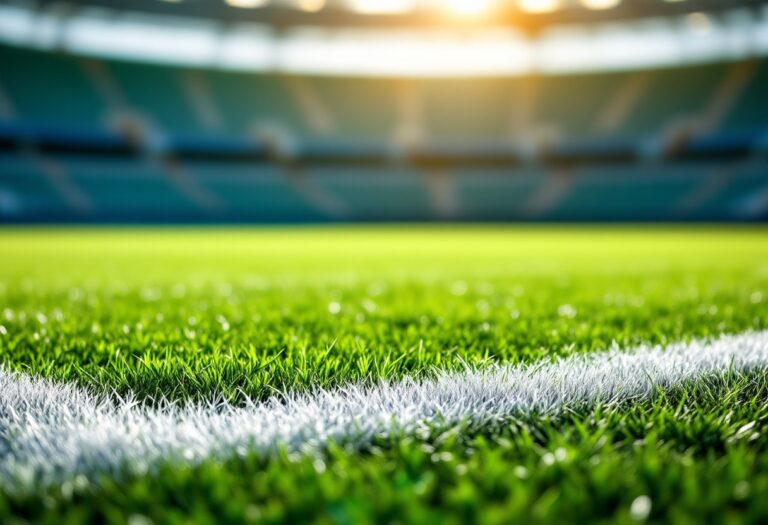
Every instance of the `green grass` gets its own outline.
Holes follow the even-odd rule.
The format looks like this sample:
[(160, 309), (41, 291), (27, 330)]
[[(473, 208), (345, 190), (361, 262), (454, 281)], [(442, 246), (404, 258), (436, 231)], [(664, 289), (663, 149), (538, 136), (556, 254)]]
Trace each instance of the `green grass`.
[[(528, 362), (553, 356), (648, 342), (661, 342), (768, 327), (768, 231), (757, 228), (467, 228), (351, 228), (130, 230), (0, 230), (0, 362), (11, 367), (102, 390), (131, 391), (147, 404), (160, 395), (177, 400), (205, 399), (219, 393), (236, 402), (245, 396), (262, 399), (280, 391), (432, 373), (436, 370), (489, 362)], [(649, 521), (764, 522), (768, 517), (764, 495), (768, 487), (768, 443), (762, 426), (768, 414), (768, 381), (765, 373), (722, 377), (633, 406), (607, 407), (553, 421), (512, 422), (498, 429), (473, 429), (420, 439), (406, 436), (361, 452), (332, 449), (323, 461), (299, 457), (241, 459), (192, 467), (165, 466), (153, 475), (121, 480), (93, 480), (86, 486), (56, 487), (46, 494), (23, 498), (0, 495), (0, 517), (54, 523), (100, 521), (166, 522), (315, 521), (333, 523), (399, 522), (632, 521), (631, 502), (644, 494), (652, 499)], [(738, 430), (752, 422), (755, 430), (742, 437)]]

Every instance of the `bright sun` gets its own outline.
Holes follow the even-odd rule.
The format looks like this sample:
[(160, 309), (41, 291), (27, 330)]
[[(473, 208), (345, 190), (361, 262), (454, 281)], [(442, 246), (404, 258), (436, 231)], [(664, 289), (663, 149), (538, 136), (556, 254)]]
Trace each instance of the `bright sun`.
[(483, 15), (490, 11), (494, 4), (493, 0), (449, 0), (447, 3), (447, 9), (451, 14), (462, 17), (475, 17)]

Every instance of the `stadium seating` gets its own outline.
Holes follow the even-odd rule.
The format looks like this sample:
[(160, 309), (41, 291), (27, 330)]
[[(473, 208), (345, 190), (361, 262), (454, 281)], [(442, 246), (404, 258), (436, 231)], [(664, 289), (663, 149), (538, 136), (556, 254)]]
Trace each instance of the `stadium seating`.
[[(12, 74), (0, 76), (0, 179), (0, 216), (5, 220), (209, 220), (232, 221), (405, 220), (453, 219), (472, 220), (753, 220), (767, 217), (768, 165), (762, 160), (768, 135), (768, 62), (693, 65), (685, 68), (513, 78), (469, 78), (399, 79), (302, 76), (203, 70), (80, 57), (0, 46), (0, 59)], [(136, 130), (115, 126), (114, 114), (137, 115), (149, 128)]]
[(450, 140), (470, 139), (474, 141), (499, 139), (510, 136), (512, 129), (513, 107), (516, 98), (513, 83), (506, 79), (432, 79), (419, 82), (417, 88), (423, 107), (424, 126), (427, 137), (437, 140)]
[(469, 220), (505, 220), (511, 218), (525, 218), (525, 206), (546, 183), (549, 175), (546, 171), (531, 169), (505, 170), (493, 169), (479, 170), (463, 169), (457, 171), (454, 178), (455, 192), (459, 199), (459, 217)]
[(185, 135), (201, 133), (205, 129), (203, 123), (198, 119), (182, 85), (182, 73), (179, 69), (115, 61), (111, 61), (108, 69), (120, 88), (120, 93), (129, 107), (141, 113), (154, 128), (173, 133)]
[(194, 203), (184, 196), (158, 168), (143, 160), (114, 158), (95, 155), (86, 156), (56, 156), (55, 160), (69, 179), (84, 195), (87, 200), (90, 214), (97, 219), (132, 220), (158, 220), (190, 217), (195, 209)]
[[(513, 136), (520, 120), (530, 129), (550, 128), (563, 138), (581, 138), (609, 133), (613, 136), (654, 136), (671, 124), (702, 112), (728, 70), (729, 64), (696, 65), (684, 68), (643, 71), (645, 78), (634, 103), (630, 104), (616, 129), (600, 130), (600, 118), (608, 106), (637, 75), (630, 73), (603, 73), (529, 77), (525, 79), (481, 78), (413, 80), (282, 76), (218, 71), (205, 71), (111, 60), (102, 62), (118, 91), (117, 97), (163, 132), (187, 135), (211, 133), (238, 135), (263, 128), (283, 130), (297, 137), (332, 136), (339, 138), (389, 140), (396, 133), (404, 99), (414, 97), (425, 140), (496, 140)], [(17, 114), (15, 118), (5, 115), (0, 118), (47, 125), (56, 124), (83, 128), (103, 126), (110, 109), (80, 59), (53, 52), (41, 52), (0, 46), (0, 59), (15, 74), (3, 76), (1, 85)], [(764, 129), (768, 120), (768, 63), (761, 63), (743, 92), (723, 119), (722, 130), (751, 131)], [(194, 100), (195, 82), (215, 118), (206, 123)], [(57, 97), (51, 97), (47, 81), (55, 77)], [(527, 116), (518, 120), (519, 112)]]
[(723, 180), (723, 187), (718, 191), (713, 193), (709, 199), (703, 203), (699, 213), (701, 217), (726, 220), (731, 219), (747, 218), (761, 212), (765, 214), (765, 209), (768, 202), (768, 163), (763, 160), (747, 165), (738, 167)]
[(657, 133), (664, 133), (668, 127), (695, 117), (706, 108), (707, 103), (726, 71), (726, 66), (719, 64), (704, 65), (680, 69), (657, 70), (649, 73), (650, 80), (621, 129), (622, 134), (630, 136), (652, 136)]
[(432, 217), (432, 207), (424, 178), (421, 174), (406, 169), (331, 167), (310, 170), (310, 179), (328, 196), (332, 199), (331, 204), (335, 204), (336, 216), (341, 219), (373, 221), (382, 220), (423, 220)]
[(680, 218), (678, 212), (681, 201), (697, 187), (706, 178), (706, 171), (699, 165), (671, 166), (651, 166), (593, 167), (581, 169), (571, 175), (571, 186), (548, 216), (553, 219), (585, 221), (590, 220), (620, 221), (651, 220), (658, 217), (673, 218)]
[(332, 117), (331, 132), (336, 136), (347, 139), (388, 141), (392, 139), (397, 126), (398, 95), (404, 88), (403, 83), (395, 80), (383, 79), (366, 79), (318, 77), (307, 77), (308, 85), (317, 96), (319, 101)]
[(723, 124), (723, 129), (734, 131), (759, 132), (768, 133), (768, 62), (762, 61), (758, 66), (748, 86), (736, 102), (733, 109), (726, 118)]
[(318, 220), (323, 218), (321, 212), (313, 206), (301, 192), (297, 182), (292, 182), (280, 169), (273, 166), (262, 164), (228, 163), (199, 161), (188, 164), (187, 170), (192, 179), (212, 195), (221, 207), (216, 213), (229, 220), (244, 220), (268, 222), (273, 221), (289, 222)]
[(209, 84), (213, 101), (221, 115), (225, 128), (235, 134), (253, 134), (261, 130), (267, 130), (271, 132), (288, 133), (303, 135), (307, 134), (310, 128), (299, 107), (294, 103), (281, 79), (277, 76), (259, 75), (218, 71), (206, 73), (205, 77)]
[(105, 106), (93, 83), (89, 81), (82, 68), (76, 59), (56, 53), (22, 50), (0, 45), (0, 59), (4, 72), (13, 72), (0, 76), (0, 86), (5, 92), (12, 114), (8, 115), (0, 115), (0, 119), (22, 121), (30, 124), (76, 128), (100, 127), (104, 124)]
[(54, 220), (70, 216), (67, 204), (35, 163), (30, 159), (15, 153), (2, 153), (0, 157), (0, 220), (4, 219), (9, 221), (24, 218), (31, 220)]
[(598, 136), (608, 132), (613, 133), (613, 129), (606, 131), (600, 129), (599, 119), (611, 97), (616, 95), (630, 79), (631, 75), (623, 73), (603, 73), (601, 74), (576, 74), (546, 78), (539, 76), (532, 80), (535, 92), (532, 102), (534, 109), (533, 121), (545, 129), (552, 129), (557, 134), (563, 137), (575, 137), (580, 138)]

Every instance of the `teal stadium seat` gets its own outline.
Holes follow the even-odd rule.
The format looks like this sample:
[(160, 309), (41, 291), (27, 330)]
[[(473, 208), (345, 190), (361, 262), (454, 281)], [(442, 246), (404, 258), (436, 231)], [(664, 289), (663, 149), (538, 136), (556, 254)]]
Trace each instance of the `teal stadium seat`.
[(388, 141), (393, 137), (397, 120), (397, 102), (398, 81), (389, 79), (307, 77), (307, 82), (325, 108), (329, 111), (336, 126), (335, 136), (351, 140)]
[(597, 121), (608, 102), (615, 96), (629, 77), (627, 73), (604, 73), (602, 74), (584, 74), (557, 76), (545, 78), (539, 77), (535, 85), (538, 93), (533, 103), (534, 109), (534, 121), (541, 125), (554, 125), (559, 133), (566, 137), (579, 138), (596, 136), (602, 133), (597, 127)]
[(54, 219), (59, 216), (66, 215), (70, 210), (66, 203), (43, 173), (29, 160), (17, 154), (3, 152), (0, 156), (0, 218), (10, 219), (27, 216), (36, 217), (40, 219)]
[(198, 215), (199, 211), (193, 202), (184, 196), (159, 169), (141, 160), (94, 156), (63, 156), (56, 159), (73, 182), (86, 196), (93, 206), (92, 212), (96, 216), (105, 216), (129, 219), (166, 219), (183, 218)]
[(509, 79), (448, 79), (430, 79), (413, 81), (420, 92), (423, 109), (424, 124), (428, 137), (439, 142), (496, 140), (511, 136), (513, 105), (519, 97), (514, 88), (519, 84)]
[(98, 128), (104, 126), (105, 106), (101, 97), (75, 58), (55, 52), (41, 52), (0, 46), (0, 61), (4, 72), (0, 79), (0, 87), (6, 94), (16, 114), (16, 119), (31, 124), (81, 129)]
[(311, 133), (311, 128), (286, 87), (279, 77), (272, 75), (213, 71), (205, 73), (215, 104), (221, 113), (227, 130), (234, 134), (242, 135), (260, 128), (278, 128), (293, 135), (302, 136)]
[(454, 190), (459, 200), (460, 216), (467, 219), (488, 220), (502, 220), (521, 217), (521, 211), (529, 200), (547, 181), (548, 175), (545, 170), (537, 169), (523, 169), (518, 168), (505, 170), (497, 169), (459, 169), (453, 178)]
[(574, 173), (572, 185), (549, 214), (548, 218), (559, 220), (651, 220), (657, 217), (674, 217), (678, 215), (680, 202), (702, 181), (703, 172), (701, 164), (686, 166), (642, 166), (596, 167), (583, 168)]
[(198, 118), (183, 88), (182, 81), (182, 70), (177, 68), (116, 61), (111, 61), (108, 65), (110, 71), (120, 88), (129, 106), (149, 118), (151, 123), (161, 130), (184, 135), (204, 134), (205, 128)]
[(281, 221), (304, 221), (321, 219), (322, 215), (297, 189), (286, 177), (280, 168), (268, 165), (209, 162), (198, 161), (187, 164), (187, 172), (199, 185), (211, 193), (222, 202), (225, 207), (223, 211), (227, 216), (240, 220)]
[(753, 164), (739, 168), (730, 174), (724, 187), (702, 206), (700, 213), (705, 216), (724, 220), (733, 219), (752, 219), (761, 217), (765, 218), (768, 213), (768, 162), (760, 161)]
[(768, 62), (762, 61), (758, 66), (750, 82), (723, 123), (723, 129), (727, 131), (742, 132), (768, 132)]
[(620, 130), (620, 134), (629, 137), (650, 137), (664, 131), (667, 126), (676, 121), (698, 115), (704, 109), (727, 70), (728, 66), (721, 64), (712, 64), (672, 69), (662, 69), (649, 72), (650, 83), (643, 92), (643, 96), (637, 102)]
[(315, 168), (309, 171), (311, 180), (340, 203), (343, 209), (342, 219), (374, 221), (381, 220), (415, 220), (429, 218), (433, 215), (423, 175), (410, 169), (338, 167)]

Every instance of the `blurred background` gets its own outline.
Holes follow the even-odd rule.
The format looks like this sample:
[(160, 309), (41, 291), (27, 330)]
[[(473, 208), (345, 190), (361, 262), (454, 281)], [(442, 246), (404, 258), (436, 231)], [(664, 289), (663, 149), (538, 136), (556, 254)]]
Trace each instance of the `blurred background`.
[(283, 223), (368, 221), (765, 221), (768, 213), (768, 2), (757, 0), (279, 0), (42, 0), (0, 3), (0, 222), (104, 222)]

